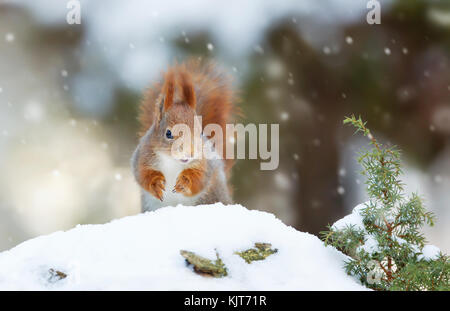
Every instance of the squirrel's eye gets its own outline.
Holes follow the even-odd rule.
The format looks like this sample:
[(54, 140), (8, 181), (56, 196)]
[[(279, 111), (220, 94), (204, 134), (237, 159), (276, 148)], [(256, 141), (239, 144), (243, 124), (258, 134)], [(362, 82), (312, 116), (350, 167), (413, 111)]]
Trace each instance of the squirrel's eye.
[(171, 132), (168, 128), (166, 132), (166, 137), (169, 139), (173, 139), (173, 137)]

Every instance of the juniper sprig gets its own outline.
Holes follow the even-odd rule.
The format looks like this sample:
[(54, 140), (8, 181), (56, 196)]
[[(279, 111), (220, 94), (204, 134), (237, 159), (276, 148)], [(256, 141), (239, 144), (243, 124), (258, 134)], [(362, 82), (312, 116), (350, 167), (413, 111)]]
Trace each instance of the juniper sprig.
[(356, 277), (365, 285), (376, 290), (450, 290), (450, 265), (449, 258), (446, 254), (440, 253), (428, 258), (422, 253), (426, 242), (421, 230), (425, 224), (432, 226), (434, 222), (434, 215), (425, 209), (422, 198), (416, 192), (410, 196), (405, 195), (404, 186), (400, 178), (402, 174), (400, 152), (396, 147), (386, 147), (377, 141), (362, 119), (354, 116), (345, 118), (344, 123), (352, 125), (356, 128), (356, 133), (361, 133), (370, 140), (371, 150), (363, 149), (359, 154), (358, 161), (363, 168), (361, 173), (366, 179), (366, 188), (369, 200), (364, 207), (353, 213), (358, 213), (362, 220), (362, 227), (351, 224), (338, 228), (329, 225), (328, 230), (322, 233), (325, 243), (335, 247), (349, 256), (349, 260), (344, 264), (347, 273)]

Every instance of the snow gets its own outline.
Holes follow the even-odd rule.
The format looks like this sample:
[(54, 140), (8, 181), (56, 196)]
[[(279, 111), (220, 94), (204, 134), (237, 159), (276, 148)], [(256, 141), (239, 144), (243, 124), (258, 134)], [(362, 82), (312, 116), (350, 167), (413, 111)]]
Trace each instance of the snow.
[[(0, 290), (362, 290), (366, 289), (359, 282), (346, 274), (342, 266), (347, 257), (330, 246), (326, 247), (317, 237), (285, 225), (272, 214), (248, 209), (238, 205), (225, 206), (219, 204), (190, 207), (180, 206), (162, 208), (156, 211), (120, 219), (104, 225), (80, 225), (66, 232), (59, 232), (29, 240), (8, 251), (0, 253)], [(178, 252), (183, 249), (192, 251), (203, 257), (214, 259), (216, 250), (228, 269), (228, 276), (215, 279), (195, 274)], [(248, 264), (233, 252), (251, 248), (255, 242), (268, 242), (279, 251), (264, 260)], [(60, 280), (51, 269), (65, 273), (67, 277)]]
[(378, 243), (376, 239), (371, 235), (366, 235), (367, 238), (364, 244), (359, 247), (358, 247), (357, 251), (363, 250), (368, 253), (370, 254), (379, 250), (378, 247)]
[(361, 214), (360, 215), (361, 210), (365, 208), (368, 203), (368, 202), (357, 205), (353, 210), (352, 213), (337, 221), (333, 224), (332, 228), (336, 230), (342, 230), (346, 228), (348, 226), (355, 226), (355, 229), (363, 229), (364, 231), (363, 218)]
[[(260, 43), (264, 33), (273, 25), (287, 18), (291, 19), (306, 40), (314, 46), (323, 45), (323, 41), (341, 35), (340, 25), (361, 20), (367, 13), (366, 3), (352, 0), (331, 0), (325, 1), (307, 0), (303, 1), (293, 0), (280, 1), (276, 0), (265, 1), (251, 0), (214, 1), (214, 5), (208, 0), (195, 0), (187, 1), (173, 0), (161, 1), (131, 0), (127, 1), (113, 0), (108, 1), (108, 5), (95, 1), (79, 0), (81, 5), (81, 22), (85, 30), (85, 35), (89, 44), (83, 52), (88, 55), (86, 66), (96, 67), (100, 64), (89, 63), (91, 58), (97, 60), (91, 54), (103, 53), (97, 57), (116, 74), (102, 76), (101, 80), (107, 85), (114, 82), (114, 78), (120, 77), (123, 83), (137, 91), (147, 86), (149, 80), (155, 79), (162, 70), (176, 57), (167, 44), (154, 44), (155, 40), (170, 42), (179, 35), (181, 30), (190, 33), (202, 33), (205, 29), (215, 40), (215, 53), (230, 55), (238, 60), (243, 59)], [(65, 1), (53, 0), (32, 1), (26, 0), (3, 0), (28, 9), (39, 23), (59, 25), (66, 24), (67, 7)], [(100, 102), (104, 105), (111, 101), (107, 95), (114, 90), (107, 86), (103, 94), (97, 95), (96, 104)], [(74, 89), (75, 94), (82, 97), (86, 90), (92, 92), (88, 86), (83, 84)], [(382, 4), (382, 10), (388, 10), (393, 0), (379, 0)], [(84, 75), (93, 80), (98, 76), (88, 70)], [(130, 50), (127, 45), (131, 41), (140, 48)], [(312, 18), (314, 23), (301, 22), (303, 17)], [(265, 51), (261, 45), (255, 52), (259, 53)], [(79, 83), (77, 78), (73, 83)], [(88, 101), (92, 102), (92, 95)], [(249, 66), (243, 62), (244, 67)]]
[(433, 245), (427, 245), (423, 247), (422, 251), (422, 255), (419, 255), (419, 260), (422, 259), (429, 261), (430, 260), (436, 260), (441, 252), (439, 248)]
[[(348, 227), (353, 226), (354, 229), (359, 229), (365, 232), (365, 228), (363, 222), (363, 217), (361, 214), (361, 210), (365, 208), (369, 202), (368, 202), (357, 205), (353, 210), (352, 213), (339, 220), (332, 225), (333, 230), (342, 230)], [(374, 252), (378, 250), (378, 243), (373, 236), (366, 233), (366, 240), (364, 244), (358, 247), (357, 251), (363, 250), (369, 253)]]
[(15, 35), (12, 33), (7, 33), (5, 36), (6, 43), (7, 42), (13, 42), (15, 39)]
[[(337, 221), (331, 226), (335, 230), (342, 230), (350, 226), (354, 226), (355, 229), (361, 229), (365, 232), (366, 240), (364, 244), (357, 248), (358, 251), (363, 250), (368, 253), (372, 253), (378, 250), (378, 243), (374, 237), (366, 233), (363, 223), (363, 217), (361, 214), (361, 210), (365, 208), (369, 203), (368, 202), (357, 205), (353, 210), (352, 213)], [(413, 244), (409, 246), (417, 253), (422, 253), (418, 256), (418, 260), (424, 259), (425, 260), (436, 260), (441, 252), (439, 248), (433, 245), (425, 245), (420, 251), (420, 248)], [(401, 243), (408, 243), (403, 239), (397, 236), (393, 236), (397, 242)]]
[(284, 111), (284, 113), (283, 111), (280, 115), (281, 120), (286, 121), (289, 119), (289, 115), (288, 113)]

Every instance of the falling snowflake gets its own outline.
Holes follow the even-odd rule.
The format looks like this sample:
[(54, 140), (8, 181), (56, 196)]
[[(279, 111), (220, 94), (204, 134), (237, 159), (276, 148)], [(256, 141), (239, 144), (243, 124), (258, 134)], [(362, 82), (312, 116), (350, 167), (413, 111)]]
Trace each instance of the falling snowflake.
[(391, 51), (390, 48), (386, 47), (384, 50), (384, 53), (387, 55), (391, 55)]
[(190, 41), (188, 37), (187, 36), (186, 32), (184, 30), (180, 32), (182, 33), (181, 34), (184, 39), (185, 43), (189, 43)]
[(346, 40), (346, 43), (350, 45), (353, 44), (353, 38), (349, 36), (347, 36), (345, 40)]
[(68, 72), (66, 70), (62, 70), (61, 72), (61, 76), (66, 77), (68, 76)]
[(274, 87), (268, 87), (266, 91), (267, 96), (272, 100), (278, 100), (280, 97), (280, 90), (278, 88)]
[(215, 46), (211, 43), (209, 43), (207, 44), (207, 48), (209, 51), (213, 51), (214, 47)]
[(280, 61), (272, 59), (266, 63), (266, 69), (267, 73), (270, 77), (275, 79), (279, 78), (283, 75), (283, 71), (284, 71), (283, 65)]
[(121, 181), (122, 179), (122, 175), (120, 173), (116, 173), (115, 175), (115, 179), (118, 181)]
[(290, 188), (290, 183), (289, 179), (285, 174), (281, 173), (276, 173), (274, 177), (275, 184), (280, 188), (282, 189), (286, 189), (286, 190)]
[(255, 47), (254, 45), (254, 51), (259, 54), (264, 54), (264, 50), (260, 45), (256, 45)]
[(431, 123), (435, 126), (437, 131), (446, 133), (450, 133), (450, 107), (444, 106), (440, 106), (442, 107), (437, 107), (433, 113)]
[(7, 42), (13, 42), (15, 39), (15, 35), (12, 33), (7, 33), (5, 36), (6, 43)]
[(294, 83), (293, 74), (291, 73), (289, 73), (289, 77), (287, 81), (289, 85), (293, 85)]
[(407, 55), (409, 52), (410, 51), (406, 48), (403, 48), (402, 50), (403, 54)]
[(30, 101), (25, 105), (24, 110), (24, 116), (25, 120), (26, 120), (34, 122), (39, 122), (43, 119), (45, 114), (44, 107), (39, 103), (34, 101)]
[(282, 112), (280, 116), (281, 120), (285, 121), (289, 119), (289, 114), (286, 112)]
[(345, 190), (344, 187), (340, 186), (337, 188), (337, 193), (340, 195), (344, 195), (345, 194)]
[(439, 182), (440, 184), (443, 180), (442, 176), (438, 175), (435, 175), (434, 178), (434, 182), (439, 184)]
[(323, 53), (327, 55), (328, 55), (332, 52), (331, 51), (330, 47), (326, 46), (323, 48)]

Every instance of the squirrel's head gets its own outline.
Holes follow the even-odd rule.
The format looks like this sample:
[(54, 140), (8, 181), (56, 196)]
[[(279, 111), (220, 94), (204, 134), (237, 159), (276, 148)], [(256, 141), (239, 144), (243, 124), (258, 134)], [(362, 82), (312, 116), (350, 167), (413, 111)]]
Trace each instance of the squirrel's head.
[[(196, 115), (196, 97), (194, 87), (189, 73), (185, 70), (178, 70), (176, 76), (174, 70), (169, 70), (165, 76), (164, 84), (162, 88), (162, 92), (157, 100), (153, 132), (150, 138), (152, 146), (154, 146), (155, 151), (169, 155), (178, 159), (183, 163), (187, 163), (194, 160), (194, 136), (198, 131), (194, 131), (194, 118)], [(184, 143), (179, 148), (173, 145), (178, 139), (178, 146), (181, 138)], [(180, 127), (186, 129), (181, 132), (179, 131)], [(189, 131), (189, 135), (185, 136), (185, 131)], [(185, 148), (185, 146), (189, 144), (190, 148)]]

